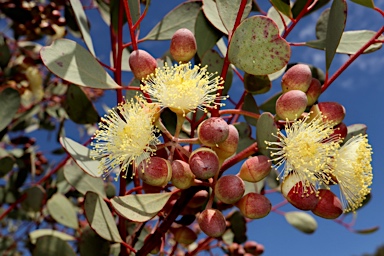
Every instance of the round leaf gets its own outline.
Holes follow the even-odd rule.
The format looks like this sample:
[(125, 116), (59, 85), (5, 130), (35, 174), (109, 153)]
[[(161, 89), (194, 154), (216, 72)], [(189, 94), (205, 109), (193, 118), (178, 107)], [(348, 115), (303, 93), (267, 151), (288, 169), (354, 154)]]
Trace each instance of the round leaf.
[(21, 204), (21, 206), (25, 211), (30, 212), (39, 212), (41, 209), (46, 196), (45, 190), (40, 185), (36, 185), (27, 189), (23, 192), (26, 194), (26, 198)]
[(203, 6), (202, 8), (206, 18), (210, 21), (212, 25), (225, 34), (228, 34), (228, 32), (221, 19), (217, 8), (216, 2), (213, 0), (203, 0)]
[(314, 232), (317, 228), (317, 223), (315, 219), (310, 215), (308, 213), (296, 211), (292, 211), (294, 212), (289, 212), (285, 213), (285, 217), (288, 223), (292, 225), (292, 226), (305, 233), (310, 234)]
[(7, 88), (0, 92), (0, 100), (1, 104), (0, 113), (0, 131), (2, 131), (12, 120), (18, 109), (20, 105), (20, 97), (19, 92), (11, 88)]
[(35, 249), (33, 251), (33, 256), (76, 256), (76, 254), (67, 242), (55, 236), (50, 235), (46, 235), (39, 238), (37, 240)]
[(35, 230), (30, 233), (29, 234), (30, 242), (33, 244), (35, 244), (38, 238), (42, 237), (43, 236), (54, 236), (66, 241), (72, 241), (76, 240), (76, 238), (72, 236), (62, 232), (56, 230), (48, 229), (37, 229), (39, 230)]
[(354, 136), (359, 135), (357, 134), (362, 134), (362, 135), (366, 134), (367, 126), (364, 124), (352, 124), (354, 125), (349, 125), (347, 128), (348, 133), (347, 134), (346, 139), (345, 137), (344, 142), (346, 142), (351, 138)]
[(5, 157), (0, 157), (0, 177), (4, 177), (6, 174), (12, 170), (13, 166), (15, 163), (15, 159), (13, 157), (9, 156), (3, 156)]
[(109, 241), (116, 242), (122, 242), (119, 232), (117, 228), (116, 223), (109, 209), (107, 204), (106, 204), (101, 196), (93, 192), (88, 191), (85, 196), (84, 206), (85, 214), (89, 224), (96, 233), (101, 237)]
[(162, 209), (169, 199), (172, 193), (159, 193), (155, 194), (147, 194), (129, 195), (118, 197), (111, 198), (111, 202), (114, 209), (122, 216), (133, 221), (140, 222), (144, 222), (149, 220), (155, 216)]
[[(271, 18), (276, 24), (278, 26), (279, 30), (279, 34), (282, 35), (285, 30), (285, 27), (289, 25), (291, 23), (291, 19), (285, 15), (279, 12), (272, 6), (268, 11), (267, 13), (267, 17)], [(283, 23), (282, 19), (283, 17), (284, 21)]]
[(61, 137), (60, 142), (63, 147), (71, 156), (80, 167), (80, 168), (88, 174), (94, 177), (99, 177), (101, 176), (101, 172), (99, 170), (99, 161), (93, 159), (92, 156), (92, 150), (76, 142), (71, 139), (63, 137)]
[(110, 246), (110, 242), (102, 238), (89, 227), (87, 226), (82, 230), (79, 245), (78, 243), (80, 254), (81, 256), (98, 255), (110, 255), (109, 252)]
[(77, 215), (72, 203), (68, 200), (68, 198), (63, 195), (59, 193), (57, 193), (50, 198), (47, 203), (47, 208), (49, 213), (54, 220), (63, 225), (71, 228), (76, 229), (78, 228), (78, 222)]
[(267, 145), (265, 141), (273, 142), (277, 141), (277, 138), (271, 134), (277, 134), (278, 129), (276, 125), (274, 119), (273, 115), (267, 112), (263, 112), (260, 116), (257, 122), (256, 129), (256, 138), (258, 146), (259, 152), (264, 155), (268, 157), (270, 157), (270, 150), (267, 149)]
[(100, 195), (105, 198), (106, 196), (104, 188), (104, 184), (103, 179), (90, 176), (83, 172), (78, 166), (73, 164), (69, 165), (68, 164), (64, 166), (64, 174), (65, 178), (68, 182), (69, 183), (81, 193), (84, 194), (89, 191), (92, 191), (99, 194)]
[(238, 27), (234, 33), (230, 42), (228, 56), (231, 63), (248, 73), (255, 75), (265, 75), (273, 73), (283, 68), (288, 62), (290, 58), (291, 52), (289, 45), (284, 39), (280, 37), (278, 28), (271, 18), (263, 16), (254, 16), (244, 20)]
[[(240, 5), (242, 0), (216, 0), (216, 2), (218, 13), (227, 31), (232, 31), (236, 20)], [(249, 14), (252, 8), (252, 2), (251, 0), (247, 0), (247, 3), (244, 10), (241, 20), (245, 19)]]
[(52, 45), (43, 47), (40, 52), (42, 60), (49, 70), (61, 78), (77, 85), (101, 89), (118, 89), (120, 87), (110, 76), (90, 53), (85, 49), (74, 41), (66, 39), (58, 39), (53, 42)]

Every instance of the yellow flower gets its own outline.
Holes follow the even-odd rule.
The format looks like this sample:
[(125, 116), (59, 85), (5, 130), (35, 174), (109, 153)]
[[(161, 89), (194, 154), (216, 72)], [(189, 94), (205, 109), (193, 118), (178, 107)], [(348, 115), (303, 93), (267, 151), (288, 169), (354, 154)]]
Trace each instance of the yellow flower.
[(361, 206), (363, 201), (370, 192), (369, 186), (372, 184), (372, 177), (373, 179), (371, 161), (372, 149), (368, 142), (367, 136), (361, 134), (351, 138), (340, 148), (338, 156), (335, 159), (335, 166), (333, 172), (339, 184), (342, 196), (341, 197), (344, 208), (344, 212), (354, 211)]
[[(314, 117), (311, 121), (309, 115), (301, 120), (296, 120), (291, 124), (287, 121), (284, 131), (278, 131), (278, 135), (273, 135), (279, 140), (276, 142), (266, 142), (267, 148), (271, 150), (271, 158), (275, 163), (276, 168), (284, 166), (279, 176), (284, 179), (289, 174), (296, 176), (298, 181), (306, 185), (301, 187), (305, 190), (305, 186), (313, 187), (316, 191), (320, 184), (327, 185), (330, 183), (332, 170), (331, 168), (333, 159), (337, 154), (339, 146), (339, 137), (333, 135), (333, 125), (329, 122), (323, 122), (321, 115)], [(302, 191), (306, 193), (311, 193), (314, 191)]]
[(121, 172), (127, 173), (127, 169), (129, 165), (133, 163), (137, 165), (144, 160), (149, 158), (156, 150), (156, 144), (160, 142), (154, 133), (157, 130), (153, 124), (155, 115), (158, 110), (155, 104), (150, 104), (139, 98), (136, 101), (132, 100), (118, 105), (116, 109), (110, 110), (108, 114), (104, 116), (99, 124), (99, 130), (95, 132), (92, 144), (93, 150), (97, 152), (101, 158), (100, 161), (100, 168), (103, 172), (105, 176), (115, 169), (120, 167), (120, 172), (117, 172), (116, 180)]
[[(222, 104), (215, 102), (217, 95), (216, 91), (223, 88), (223, 82), (222, 78), (212, 73), (207, 72), (207, 67), (201, 67), (199, 64), (192, 67), (192, 63), (181, 64), (170, 67), (165, 63), (164, 67), (156, 69), (155, 73), (142, 80), (143, 84), (141, 87), (142, 90), (150, 95), (153, 101), (159, 103), (161, 106), (170, 108), (174, 112), (178, 114), (183, 114), (184, 117), (186, 113), (199, 109), (206, 112), (208, 107), (216, 107)], [(228, 97), (219, 97), (219, 100), (223, 100)]]

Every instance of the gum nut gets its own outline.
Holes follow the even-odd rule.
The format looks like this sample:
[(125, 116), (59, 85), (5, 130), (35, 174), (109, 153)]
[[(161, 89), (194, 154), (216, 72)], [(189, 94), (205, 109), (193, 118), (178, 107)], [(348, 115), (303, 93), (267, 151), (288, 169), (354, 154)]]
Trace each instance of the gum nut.
[(299, 209), (304, 211), (311, 210), (315, 208), (319, 200), (318, 196), (313, 185), (306, 185), (304, 189), (303, 184), (299, 177), (293, 174), (289, 174), (289, 175), (285, 177), (281, 185), (281, 191), (284, 197), (294, 206)]
[(338, 197), (331, 191), (327, 189), (319, 189), (319, 201), (314, 209), (312, 209), (312, 212), (316, 215), (323, 218), (328, 219), (335, 219), (339, 217), (343, 212), (343, 209), (342, 204)]
[(312, 118), (320, 114), (321, 113), (324, 122), (331, 122), (335, 126), (341, 123), (343, 120), (346, 114), (345, 108), (340, 104), (336, 102), (321, 102), (317, 104), (312, 106), (310, 110)]
[(283, 93), (293, 90), (299, 90), (305, 92), (307, 91), (310, 85), (312, 79), (312, 75), (311, 70), (309, 66), (304, 64), (297, 64), (288, 69), (284, 75), (283, 75), (281, 84)]
[(245, 191), (245, 185), (242, 179), (237, 176), (233, 175), (226, 175), (228, 176), (223, 176), (218, 179), (216, 183), (214, 188), (215, 194), (218, 199), (224, 203), (229, 204), (233, 204), (240, 200), (242, 197)]
[(149, 161), (142, 161), (138, 167), (138, 172), (139, 178), (143, 180), (146, 183), (153, 186), (158, 186), (162, 187), (166, 185), (171, 180), (172, 170), (170, 162), (168, 160), (158, 157), (151, 157)]
[(272, 206), (271, 203), (268, 198), (263, 195), (256, 193), (251, 192), (245, 195), (238, 201), (236, 205), (244, 216), (251, 219), (259, 219), (264, 217), (268, 215), (271, 210)]
[(187, 206), (191, 208), (198, 208), (204, 205), (208, 199), (208, 197), (209, 193), (205, 190), (201, 190), (197, 192), (188, 203)]
[(170, 52), (175, 61), (180, 62), (187, 62), (193, 58), (197, 51), (197, 46), (195, 37), (193, 33), (189, 30), (185, 28), (181, 28), (175, 32), (171, 39)]
[(225, 232), (226, 228), (226, 222), (225, 218), (221, 212), (219, 210), (215, 209), (204, 209), (198, 217), (198, 223), (201, 230), (207, 235), (211, 237), (219, 237)]
[(174, 235), (174, 239), (175, 241), (184, 245), (189, 245), (193, 243), (197, 238), (197, 236), (195, 232), (189, 228), (185, 226), (183, 226), (172, 230), (172, 232)]
[(276, 113), (281, 119), (285, 120), (287, 119), (291, 121), (296, 119), (301, 116), (301, 115), (305, 110), (307, 106), (307, 97), (305, 93), (299, 90), (292, 90), (282, 94), (277, 100), (276, 103)]
[(321, 84), (319, 80), (315, 78), (312, 78), (312, 80), (308, 89), (306, 93), (308, 102), (307, 105), (308, 106), (312, 106), (318, 99), (321, 94)]
[(216, 153), (221, 160), (224, 160), (231, 156), (235, 154), (238, 146), (239, 138), (239, 134), (235, 126), (231, 125), (229, 125), (229, 133), (227, 139), (223, 142), (212, 148)]
[(147, 52), (143, 50), (139, 49), (140, 50), (135, 50), (130, 54), (129, 59), (129, 65), (132, 72), (137, 79), (140, 80), (155, 72), (156, 66), (157, 68), (157, 63), (155, 59)]
[(261, 180), (267, 176), (270, 173), (272, 164), (269, 158), (263, 155), (258, 155), (260, 156), (255, 156), (247, 159), (243, 164), (239, 172), (238, 176), (245, 181), (252, 182), (257, 182)]
[(214, 177), (217, 172), (219, 171), (220, 165), (218, 157), (214, 151), (210, 149), (206, 148), (200, 148), (192, 152), (189, 159), (189, 165), (192, 172), (198, 179), (202, 179), (203, 180)]
[(229, 133), (229, 126), (225, 120), (219, 117), (213, 117), (204, 121), (198, 126), (198, 130), (197, 131), (198, 137), (201, 143), (207, 146), (213, 147), (220, 143), (222, 143), (228, 137)]
[(174, 186), (180, 189), (186, 189), (193, 185), (194, 183), (195, 176), (192, 172), (189, 166), (189, 164), (183, 161), (179, 160), (174, 160), (172, 163), (172, 174), (171, 181)]

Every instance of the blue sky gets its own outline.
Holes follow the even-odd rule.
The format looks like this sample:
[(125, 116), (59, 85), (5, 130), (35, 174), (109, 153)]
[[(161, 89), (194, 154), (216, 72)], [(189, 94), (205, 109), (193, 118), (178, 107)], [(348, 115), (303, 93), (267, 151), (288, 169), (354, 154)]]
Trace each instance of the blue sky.
[[(374, 182), (372, 186), (372, 201), (358, 213), (355, 229), (363, 229), (378, 225), (382, 228), (375, 233), (368, 235), (361, 235), (352, 233), (333, 221), (321, 219), (315, 216), (319, 225), (318, 229), (314, 234), (308, 235), (301, 233), (289, 225), (282, 216), (272, 212), (266, 218), (251, 222), (248, 226), (248, 238), (265, 245), (265, 256), (284, 255), (293, 255), (297, 256), (312, 255), (361, 255), (368, 252), (373, 253), (378, 246), (384, 243), (384, 220), (382, 216), (384, 188), (383, 184), (384, 178), (380, 162), (384, 153), (382, 135), (384, 102), (382, 98), (384, 91), (383, 81), (384, 61), (384, 54), (382, 50), (362, 56), (343, 73), (319, 99), (321, 101), (337, 101), (345, 107), (347, 114), (344, 122), (348, 125), (359, 123), (365, 123), (368, 127), (369, 140), (374, 150), (373, 163)], [(384, 23), (382, 17), (376, 12), (347, 1), (349, 6), (346, 30), (359, 29), (379, 29)], [(108, 32), (107, 28), (99, 18), (96, 10), (87, 11), (92, 24), (91, 30), (96, 52), (103, 61), (109, 60), (109, 52), (105, 49), (110, 49), (110, 43), (108, 37), (100, 36)], [(148, 13), (142, 24), (141, 36), (145, 35), (165, 14), (183, 1), (170, 0), (166, 1), (152, 0)], [(301, 21), (288, 38), (288, 41), (301, 42), (315, 39), (315, 23), (322, 10), (320, 10)], [(318, 66), (324, 70), (325, 62), (325, 56), (323, 51), (302, 47), (292, 47), (292, 62), (301, 62)], [(151, 42), (142, 43), (139, 47), (151, 52), (155, 57), (161, 57), (164, 51), (168, 49), (169, 42)], [(256, 101), (259, 103), (280, 90), (279, 78), (269, 93), (256, 97)], [(331, 68), (331, 74), (349, 57), (343, 55), (336, 55)], [(231, 96), (242, 93), (242, 86), (239, 79), (235, 79), (231, 91)], [(114, 94), (110, 92), (104, 103), (111, 107), (115, 105), (115, 99)], [(376, 0), (374, 4), (384, 10), (384, 0)], [(266, 1), (260, 1), (262, 8), (266, 11), (269, 5)], [(275, 203), (281, 201), (281, 197), (272, 196), (271, 200)], [(283, 210), (296, 210), (292, 207), (287, 206)], [(230, 171), (234, 173), (238, 171), (238, 166)], [(67, 130), (67, 135), (71, 138), (71, 130)], [(102, 111), (99, 105), (98, 109)]]

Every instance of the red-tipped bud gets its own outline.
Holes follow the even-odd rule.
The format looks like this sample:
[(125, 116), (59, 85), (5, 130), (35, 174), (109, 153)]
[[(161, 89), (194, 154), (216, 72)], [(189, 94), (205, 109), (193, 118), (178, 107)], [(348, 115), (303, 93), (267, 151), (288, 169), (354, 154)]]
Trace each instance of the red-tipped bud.
[(335, 136), (339, 136), (342, 140), (347, 136), (348, 130), (347, 126), (342, 122), (343, 123), (341, 123), (334, 127), (334, 134)]
[(239, 172), (238, 176), (245, 181), (252, 182), (257, 182), (261, 180), (267, 176), (270, 173), (271, 169), (271, 164), (272, 164), (268, 157), (261, 155), (253, 157), (247, 159), (243, 164)]
[(315, 78), (312, 78), (312, 80), (308, 89), (306, 93), (308, 102), (307, 105), (308, 106), (312, 106), (318, 99), (321, 94), (321, 84), (319, 80)]
[(129, 65), (133, 74), (134, 74), (135, 78), (139, 79), (140, 80), (144, 78), (145, 78), (152, 73), (154, 73), (157, 66), (157, 63), (155, 59), (147, 52), (143, 50), (139, 49), (140, 50), (135, 50), (130, 54), (129, 61)]
[(257, 219), (262, 218), (268, 215), (271, 210), (272, 205), (268, 198), (263, 195), (256, 193), (248, 193), (239, 200), (236, 205), (244, 216), (251, 219)]
[(151, 157), (149, 161), (142, 161), (138, 167), (138, 174), (141, 179), (146, 183), (153, 186), (164, 186), (170, 181), (172, 173), (171, 165), (169, 161), (165, 159), (158, 157)]
[(233, 175), (229, 175), (227, 176), (223, 176), (217, 180), (217, 181), (214, 188), (215, 194), (218, 199), (224, 203), (229, 204), (233, 204), (240, 200), (242, 197), (245, 191), (245, 185), (242, 179), (237, 176)]
[(314, 113), (310, 115), (314, 117), (321, 113), (323, 117), (323, 121), (326, 122), (332, 122), (333, 125), (337, 125), (341, 123), (343, 120), (346, 114), (345, 109), (342, 105), (336, 102), (321, 102), (317, 104), (312, 106), (310, 110), (310, 111)]
[(219, 117), (212, 117), (202, 122), (199, 126), (197, 131), (198, 137), (202, 144), (206, 145), (207, 146), (214, 147), (218, 144), (223, 142), (228, 137), (229, 133), (229, 126), (226, 121)]
[(289, 174), (283, 181), (281, 185), (281, 191), (284, 196), (291, 204), (297, 208), (305, 211), (307, 210), (311, 210), (315, 208), (319, 200), (317, 193), (313, 185), (307, 184), (304, 187), (302, 182), (297, 176), (293, 174)]
[(201, 230), (207, 235), (211, 237), (219, 237), (225, 232), (226, 228), (226, 222), (225, 218), (222, 213), (218, 210), (214, 209), (207, 209), (203, 211), (202, 211), (198, 218), (198, 223)]
[(283, 94), (277, 99), (276, 104), (276, 114), (282, 119), (294, 120), (301, 116), (301, 115), (305, 110), (307, 106), (307, 97), (305, 93), (299, 90), (292, 90)]
[(244, 87), (247, 92), (254, 94), (262, 94), (267, 92), (271, 89), (272, 85), (272, 84), (267, 75), (256, 76), (251, 74), (245, 73), (244, 76)]
[(185, 28), (184, 28), (177, 30), (172, 37), (171, 42), (170, 48), (170, 52), (173, 58), (178, 62), (187, 62), (193, 58), (197, 51), (197, 46), (194, 34), (189, 30)]
[(206, 202), (208, 198), (209, 193), (205, 190), (200, 190), (195, 194), (189, 202), (187, 206), (191, 208), (197, 208), (203, 206)]
[(264, 246), (254, 241), (247, 241), (246, 243), (245, 241), (244, 248), (245, 252), (246, 252), (252, 255), (261, 255), (264, 251)]
[(281, 84), (282, 86), (283, 93), (286, 92), (293, 90), (299, 90), (305, 92), (307, 91), (310, 85), (312, 78), (312, 74), (310, 69), (308, 65), (302, 64), (298, 64), (293, 66), (283, 75)]
[(210, 149), (206, 148), (200, 148), (194, 151), (193, 151), (191, 155), (190, 154), (189, 162), (190, 168), (192, 172), (197, 178), (205, 180), (206, 179), (214, 177), (217, 172), (219, 171), (220, 165), (218, 157), (214, 151)]
[(172, 176), (171, 181), (174, 186), (180, 189), (186, 189), (193, 185), (194, 183), (195, 176), (192, 172), (189, 166), (189, 164), (183, 161), (179, 160), (176, 160), (172, 162)]
[(218, 157), (222, 160), (224, 160), (236, 153), (236, 151), (238, 146), (239, 138), (239, 134), (235, 126), (231, 125), (229, 125), (229, 133), (227, 139), (223, 142), (212, 148), (216, 153)]
[(179, 243), (185, 245), (189, 245), (193, 243), (197, 238), (197, 236), (195, 232), (189, 228), (184, 226), (181, 226), (183, 227), (173, 229), (172, 232), (174, 235), (174, 240)]
[(338, 197), (331, 191), (327, 189), (319, 189), (319, 201), (315, 208), (312, 211), (314, 214), (323, 218), (330, 219), (335, 219), (339, 217), (343, 212), (343, 209), (342, 204)]

